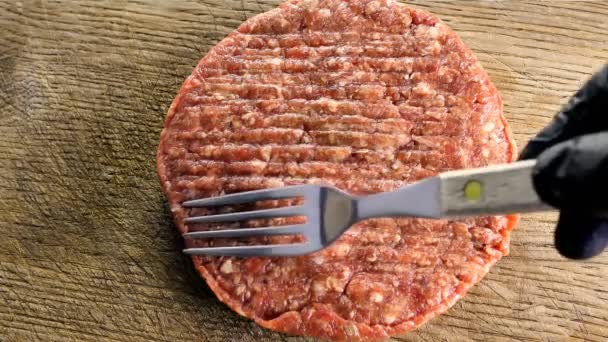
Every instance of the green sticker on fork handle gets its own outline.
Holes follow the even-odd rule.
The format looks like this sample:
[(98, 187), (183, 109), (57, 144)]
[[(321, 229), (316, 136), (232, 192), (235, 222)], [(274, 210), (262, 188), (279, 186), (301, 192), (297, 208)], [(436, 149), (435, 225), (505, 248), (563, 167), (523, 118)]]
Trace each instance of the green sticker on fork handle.
[(467, 182), (464, 188), (464, 195), (466, 199), (473, 202), (477, 202), (482, 200), (484, 193), (483, 184), (480, 182), (476, 180), (472, 180)]

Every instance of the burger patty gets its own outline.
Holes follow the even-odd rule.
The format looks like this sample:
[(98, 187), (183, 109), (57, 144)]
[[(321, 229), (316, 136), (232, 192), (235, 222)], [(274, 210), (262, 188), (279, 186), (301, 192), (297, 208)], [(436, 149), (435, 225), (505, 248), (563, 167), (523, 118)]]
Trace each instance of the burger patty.
[[(430, 13), (392, 1), (346, 0), (294, 0), (248, 20), (208, 52), (186, 80), (170, 108), (163, 128), (157, 160), (161, 183), (180, 232), (201, 230), (289, 224), (302, 221), (299, 217), (208, 225), (183, 223), (186, 216), (289, 205), (295, 200), (266, 201), (246, 206), (209, 209), (184, 209), (182, 201), (250, 190), (306, 183), (328, 184), (358, 195), (388, 191), (444, 171), (508, 162), (516, 158), (516, 149), (503, 117), (501, 97), (474, 56), (451, 29)], [(382, 338), (411, 330), (448, 308), (488, 272), (490, 266), (508, 252), (509, 233), (517, 221), (517, 216), (493, 216), (451, 220), (404, 218), (371, 219), (355, 225), (328, 248), (314, 254), (296, 257), (193, 257), (194, 265), (220, 300), (240, 314), (254, 320), (262, 326), (286, 333), (332, 339)], [(188, 247), (251, 244), (269, 244), (301, 241), (300, 235), (242, 239), (186, 240)]]

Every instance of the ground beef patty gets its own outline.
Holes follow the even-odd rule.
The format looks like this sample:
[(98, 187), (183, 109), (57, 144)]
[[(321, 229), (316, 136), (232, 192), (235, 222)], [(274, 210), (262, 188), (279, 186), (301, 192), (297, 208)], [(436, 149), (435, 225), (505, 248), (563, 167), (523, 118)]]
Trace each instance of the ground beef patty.
[[(158, 171), (175, 220), (181, 232), (215, 228), (183, 224), (186, 215), (210, 213), (208, 209), (185, 210), (180, 204), (186, 200), (254, 189), (305, 183), (327, 183), (359, 195), (387, 191), (443, 171), (513, 161), (516, 152), (503, 118), (501, 98), (472, 53), (445, 24), (429, 13), (391, 1), (302, 0), (286, 2), (278, 8), (250, 19), (208, 52), (185, 83), (168, 111), (158, 154)], [(355, 226), (329, 248), (308, 256), (280, 258), (193, 257), (194, 265), (220, 299), (238, 313), (252, 319), (264, 327), (288, 333), (334, 339), (381, 338), (411, 330), (452, 305), (507, 252), (509, 236), (517, 218), (497, 216), (455, 221), (395, 218), (369, 220)], [(294, 241), (300, 237), (286, 236), (251, 240), (186, 241), (188, 246), (229, 245)], [(235, 227), (290, 223), (290, 218), (268, 222), (243, 222), (229, 225)], [(287, 204), (273, 201), (256, 204), (258, 208)]]

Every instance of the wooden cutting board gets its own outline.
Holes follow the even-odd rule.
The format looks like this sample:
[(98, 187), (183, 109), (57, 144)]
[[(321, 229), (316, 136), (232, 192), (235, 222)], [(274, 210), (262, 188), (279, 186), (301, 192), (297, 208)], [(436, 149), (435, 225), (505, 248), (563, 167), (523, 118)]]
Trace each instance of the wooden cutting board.
[[(101, 340), (302, 341), (265, 330), (221, 305), (193, 271), (189, 260), (180, 253), (181, 240), (174, 228), (156, 177), (155, 154), (165, 113), (180, 85), (206, 51), (248, 17), (275, 7), (277, 0), (124, 1), (24, 1), (0, 0), (0, 341), (61, 340)], [(504, 96), (506, 114), (520, 147), (549, 120), (554, 113), (594, 70), (608, 60), (608, 3), (600, 1), (419, 1), (410, 1), (412, 6), (428, 9), (443, 18), (475, 52)], [(608, 253), (583, 263), (562, 259), (551, 245), (555, 215), (526, 215), (512, 238), (511, 254), (494, 267), (488, 276), (447, 313), (398, 340), (577, 340), (604, 341), (608, 339)]]

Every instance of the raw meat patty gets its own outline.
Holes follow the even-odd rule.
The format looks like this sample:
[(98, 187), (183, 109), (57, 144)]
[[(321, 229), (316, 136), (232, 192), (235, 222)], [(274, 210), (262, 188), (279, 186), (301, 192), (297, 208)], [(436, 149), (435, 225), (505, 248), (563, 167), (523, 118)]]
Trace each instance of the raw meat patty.
[[(184, 224), (183, 219), (189, 215), (210, 213), (209, 209), (186, 210), (179, 205), (186, 200), (248, 190), (305, 183), (328, 183), (358, 195), (387, 191), (443, 171), (513, 161), (516, 151), (503, 118), (501, 97), (472, 53), (446, 25), (429, 13), (391, 1), (306, 0), (285, 2), (278, 8), (252, 18), (210, 50), (184, 84), (170, 108), (164, 126), (157, 158), (160, 178), (180, 232), (218, 227)], [(386, 218), (366, 221), (353, 227), (331, 247), (309, 256), (282, 258), (193, 257), (194, 265), (221, 301), (262, 326), (286, 333), (332, 339), (359, 339), (382, 338), (408, 331), (449, 308), (508, 251), (509, 233), (518, 218), (501, 216), (464, 219), (460, 221)], [(209, 246), (296, 241), (301, 237), (285, 236), (260, 239), (187, 241), (187, 246)], [(237, 227), (295, 223), (299, 218), (259, 222), (240, 222), (228, 226)], [(289, 202), (266, 201), (251, 208), (282, 206)]]

